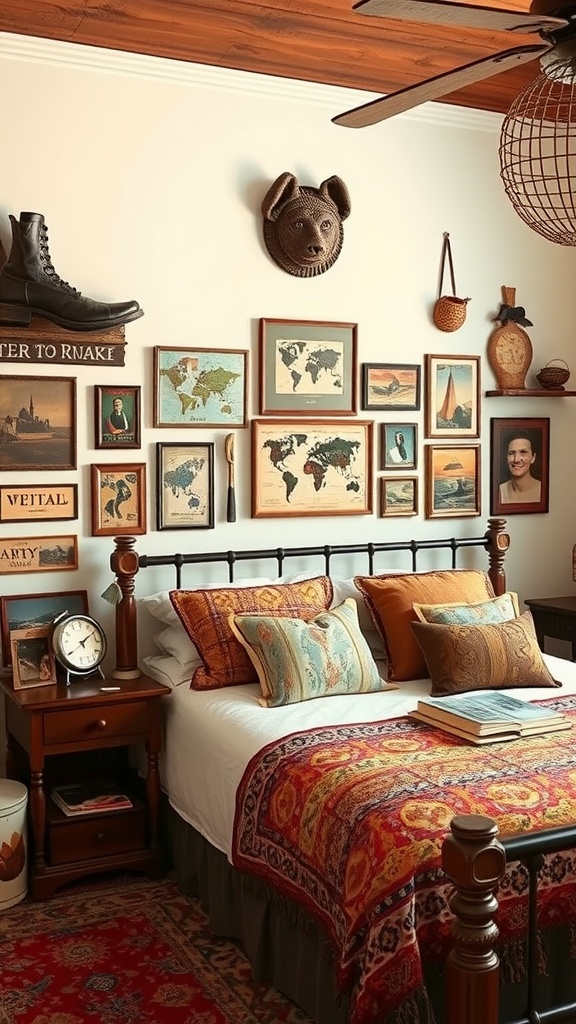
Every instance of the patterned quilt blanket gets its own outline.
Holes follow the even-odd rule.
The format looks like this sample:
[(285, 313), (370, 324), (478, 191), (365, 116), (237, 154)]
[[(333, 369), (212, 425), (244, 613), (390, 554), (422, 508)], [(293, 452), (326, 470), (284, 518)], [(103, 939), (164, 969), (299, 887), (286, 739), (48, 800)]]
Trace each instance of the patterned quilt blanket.
[[(403, 717), (390, 721), (301, 732), (265, 747), (248, 765), (237, 794), (232, 861), (238, 869), (256, 874), (324, 922), (334, 946), (339, 985), (352, 989), (350, 1024), (383, 1024), (388, 1019), (416, 1020), (423, 1010), (433, 1020), (423, 982), (423, 963), (446, 960), (452, 918), (446, 901), (453, 889), (441, 870), (441, 847), (454, 814), (484, 814), (498, 821), (500, 837), (576, 822), (576, 729), (486, 746), (473, 746)], [(576, 922), (576, 861), (571, 854), (556, 854), (547, 860), (540, 882), (540, 927)], [(509, 943), (523, 934), (527, 917), (527, 872), (521, 865), (509, 865), (499, 896), (498, 923), (502, 940)], [(545, 703), (576, 718), (576, 697), (565, 697)]]

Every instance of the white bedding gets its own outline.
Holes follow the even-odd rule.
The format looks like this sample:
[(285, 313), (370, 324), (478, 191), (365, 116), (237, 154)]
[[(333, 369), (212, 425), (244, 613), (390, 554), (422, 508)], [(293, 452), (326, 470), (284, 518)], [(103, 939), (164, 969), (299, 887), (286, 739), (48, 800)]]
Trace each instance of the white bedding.
[[(236, 790), (249, 759), (267, 743), (297, 731), (342, 723), (347, 724), (377, 721), (402, 716), (415, 707), (419, 698), (430, 695), (430, 679), (402, 682), (397, 690), (354, 696), (331, 696), (277, 708), (263, 708), (258, 704), (259, 686), (255, 684), (201, 692), (192, 690), (186, 685), (177, 686), (165, 700), (166, 727), (161, 765), (162, 784), (174, 809), (216, 847), (225, 853), (230, 861)], [(514, 689), (502, 691), (525, 700), (541, 700), (576, 693), (576, 663), (546, 655), (545, 660), (555, 679), (563, 684), (561, 690), (547, 688)]]

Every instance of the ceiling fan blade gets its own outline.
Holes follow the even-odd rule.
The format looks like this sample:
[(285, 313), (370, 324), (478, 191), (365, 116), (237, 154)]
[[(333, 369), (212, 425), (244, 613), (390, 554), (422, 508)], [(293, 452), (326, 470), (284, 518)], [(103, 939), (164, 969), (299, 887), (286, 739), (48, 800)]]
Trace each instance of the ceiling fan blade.
[(353, 9), (359, 13), (377, 17), (483, 29), (495, 31), (515, 31), (527, 33), (552, 31), (568, 24), (566, 19), (543, 14), (539, 15), (526, 12), (498, 9), (464, 3), (452, 3), (445, 0), (361, 0)]
[(429, 101), (438, 99), (450, 93), (521, 64), (535, 59), (551, 49), (553, 44), (536, 44), (528, 46), (514, 48), (479, 60), (359, 106), (332, 118), (333, 123), (349, 127), (359, 128), (371, 125)]

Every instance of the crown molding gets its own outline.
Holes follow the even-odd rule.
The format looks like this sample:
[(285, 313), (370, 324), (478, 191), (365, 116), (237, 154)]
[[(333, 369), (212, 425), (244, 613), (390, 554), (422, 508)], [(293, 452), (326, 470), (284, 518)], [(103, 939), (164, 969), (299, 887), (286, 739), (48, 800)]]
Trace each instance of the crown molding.
[[(344, 88), (199, 64), (29, 36), (0, 32), (0, 58), (4, 59), (70, 68), (191, 85), (201, 88), (297, 102), (328, 108), (333, 115), (341, 110), (354, 107), (377, 98), (379, 94)], [(440, 126), (495, 133), (500, 131), (503, 115), (484, 111), (440, 103), (427, 103), (394, 118)], [(371, 130), (377, 130), (380, 126), (374, 125)]]

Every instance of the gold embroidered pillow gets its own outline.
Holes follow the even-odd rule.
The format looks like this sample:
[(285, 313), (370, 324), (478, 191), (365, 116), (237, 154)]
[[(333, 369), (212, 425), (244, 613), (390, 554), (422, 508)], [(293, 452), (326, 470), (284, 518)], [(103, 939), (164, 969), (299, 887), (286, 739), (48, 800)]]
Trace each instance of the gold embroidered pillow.
[(308, 622), (294, 618), (260, 615), (230, 615), (230, 626), (235, 635), (245, 648), (257, 672), (262, 692), (261, 705), (271, 707), (281, 706), (323, 696), (375, 692), (389, 687), (381, 678), (367, 643), (359, 627), (356, 600), (349, 598), (337, 607), (321, 613)]
[(195, 670), (191, 684), (192, 689), (205, 690), (257, 681), (257, 675), (247, 654), (232, 632), (228, 621), (231, 614), (265, 614), (273, 616), (285, 616), (310, 620), (330, 606), (333, 592), (329, 577), (321, 576), (296, 583), (256, 587), (224, 588), (188, 591), (184, 590), (170, 591), (170, 597), (174, 608), (202, 660), (202, 665)]
[(495, 597), (493, 588), (487, 573), (476, 570), (446, 570), (420, 573), (385, 575), (366, 577), (358, 576), (353, 579), (363, 594), (375, 624), (385, 644), (389, 665), (389, 678), (394, 681), (422, 678), (428, 675), (424, 658), (410, 625), (415, 620), (414, 603), (436, 604), (449, 602), (474, 603)]
[(558, 687), (544, 662), (538, 645), (530, 612), (525, 612), (518, 618), (492, 625), (443, 625), (416, 621), (412, 623), (412, 628), (426, 660), (432, 684), (431, 695), (439, 696), (476, 690), (521, 687)]
[(516, 618), (520, 615), (519, 603), (517, 593), (507, 592), (503, 594), (483, 602), (469, 604), (457, 603), (427, 605), (415, 603), (413, 607), (415, 614), (420, 621), (447, 625), (488, 625)]

